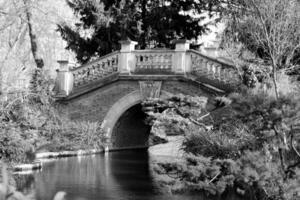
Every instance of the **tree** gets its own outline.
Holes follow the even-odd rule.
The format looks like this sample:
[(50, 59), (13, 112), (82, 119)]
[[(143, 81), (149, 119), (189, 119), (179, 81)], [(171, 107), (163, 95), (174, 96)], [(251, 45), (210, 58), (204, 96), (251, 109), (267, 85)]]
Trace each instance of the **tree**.
[(230, 20), (228, 30), (229, 37), (234, 37), (238, 41), (244, 44), (246, 48), (255, 53), (258, 57), (262, 58), (265, 62), (269, 63), (271, 67), (271, 74), (275, 92), (277, 98), (278, 100), (279, 95), (277, 83), (277, 70), (289, 68), (299, 62), (300, 42), (300, 5), (299, 1), (293, 0), (237, 0), (239, 1), (232, 1), (238, 3), (233, 6), (229, 6), (233, 4), (228, 3), (229, 16), (234, 20)]
[(112, 1), (102, 0), (90, 0), (86, 1), (80, 0), (67, 0), (69, 6), (73, 9), (75, 14), (79, 17), (79, 22), (72, 26), (65, 24), (58, 24), (58, 30), (62, 36), (68, 43), (67, 49), (73, 50), (76, 54), (78, 60), (84, 63), (94, 56), (100, 56), (118, 49), (119, 47), (118, 40), (125, 39), (137, 40), (141, 49), (151, 46), (158, 47), (171, 47), (171, 40), (180, 38), (195, 39), (207, 30), (207, 24), (200, 24), (205, 17), (201, 13), (210, 12), (216, 3), (209, 3), (209, 1), (175, 0), (153, 0), (155, 1), (144, 0), (140, 1), (136, 0), (116, 0)]
[(34, 31), (35, 31), (33, 27), (32, 20), (32, 14), (30, 10), (30, 3), (33, 3), (29, 0), (23, 0), (23, 1), (25, 8), (26, 21), (28, 28), (28, 32), (30, 40), (31, 47), (31, 51), (36, 65), (36, 67), (40, 69), (44, 67), (44, 62), (39, 52), (37, 41), (37, 37)]
[[(57, 0), (55, 4), (49, 0), (23, 0), (19, 1), (15, 0), (8, 1), (0, 0), (0, 52), (2, 56), (0, 58), (0, 64), (2, 75), (2, 80), (1, 78), (4, 93), (14, 91), (20, 89), (27, 89), (33, 70), (40, 69), (43, 63), (43, 70), (45, 70), (53, 76), (55, 73), (55, 69), (58, 65), (56, 61), (63, 49), (64, 51), (63, 41), (56, 29), (58, 23), (62, 21), (74, 21), (72, 10), (67, 5), (64, 0)], [(37, 68), (37, 62), (39, 66)]]

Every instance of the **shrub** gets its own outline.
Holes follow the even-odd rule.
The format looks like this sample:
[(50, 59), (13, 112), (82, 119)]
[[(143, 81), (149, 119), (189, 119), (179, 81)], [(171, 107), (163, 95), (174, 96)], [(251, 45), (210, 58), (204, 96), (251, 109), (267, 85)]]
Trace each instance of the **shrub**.
[(224, 159), (227, 158), (235, 159), (239, 157), (243, 151), (243, 150), (251, 148), (255, 145), (255, 137), (247, 132), (244, 127), (238, 127), (232, 126), (224, 128), (224, 124), (220, 129), (216, 130), (212, 130), (206, 131), (207, 130), (198, 131), (194, 130), (189, 134), (187, 134), (186, 138), (183, 144), (183, 147), (186, 152), (195, 154), (196, 155), (200, 155), (208, 157)]
[(27, 161), (26, 152), (33, 148), (32, 144), (33, 143), (28, 140), (26, 140), (22, 131), (16, 124), (10, 123), (2, 123), (1, 121), (0, 126), (0, 159), (5, 161), (16, 162), (23, 162)]
[(60, 141), (61, 148), (64, 148), (64, 146), (69, 146), (69, 149), (89, 149), (93, 148), (98, 149), (103, 148), (105, 141), (105, 137), (104, 133), (101, 128), (101, 126), (99, 122), (88, 122), (84, 121), (80, 122), (75, 122), (67, 120), (66, 119), (58, 129), (55, 136), (53, 137), (57, 140)]

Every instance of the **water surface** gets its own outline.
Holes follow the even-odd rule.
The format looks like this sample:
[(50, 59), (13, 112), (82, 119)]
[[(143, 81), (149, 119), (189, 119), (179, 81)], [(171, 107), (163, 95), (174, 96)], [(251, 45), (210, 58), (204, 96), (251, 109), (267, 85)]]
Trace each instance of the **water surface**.
[(162, 185), (157, 182), (153, 176), (153, 172), (149, 164), (149, 157), (147, 151), (143, 150), (136, 150), (134, 151), (113, 152), (105, 155), (101, 154), (90, 156), (64, 158), (44, 163), (42, 171), (34, 173), (33, 176), (27, 176), (19, 186), (26, 192), (34, 192), (37, 200), (53, 200), (54, 195), (59, 191), (64, 191), (67, 193), (66, 200), (149, 200), (184, 199), (191, 200), (193, 199), (208, 200), (200, 196), (186, 196), (170, 195)]

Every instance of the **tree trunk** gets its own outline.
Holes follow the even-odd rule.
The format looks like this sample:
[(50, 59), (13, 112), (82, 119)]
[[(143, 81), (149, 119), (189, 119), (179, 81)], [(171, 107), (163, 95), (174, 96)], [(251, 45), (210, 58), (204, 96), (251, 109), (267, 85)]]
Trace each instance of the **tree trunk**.
[(42, 69), (44, 65), (43, 59), (39, 56), (38, 51), (38, 47), (37, 43), (36, 36), (34, 33), (33, 27), (31, 19), (31, 14), (28, 3), (28, 0), (23, 0), (25, 7), (26, 17), (28, 28), (31, 47), (31, 51), (35, 62), (37, 67), (37, 68)]
[(142, 11), (141, 15), (142, 19), (142, 23), (141, 27), (142, 31), (141, 37), (140, 44), (141, 49), (145, 49), (147, 45), (146, 42), (147, 32), (148, 26), (147, 28), (146, 15), (147, 10), (146, 8), (147, 0), (142, 0), (141, 7), (142, 7), (141, 10)]
[(279, 98), (279, 93), (278, 89), (277, 80), (276, 81), (277, 77), (277, 74), (275, 70), (275, 73), (273, 69), (273, 78), (272, 78), (274, 86), (274, 90), (276, 98), (277, 101)]
[(279, 98), (279, 94), (277, 82), (277, 65), (275, 60), (272, 56), (272, 79), (274, 87), (274, 89), (276, 100), (280, 99)]

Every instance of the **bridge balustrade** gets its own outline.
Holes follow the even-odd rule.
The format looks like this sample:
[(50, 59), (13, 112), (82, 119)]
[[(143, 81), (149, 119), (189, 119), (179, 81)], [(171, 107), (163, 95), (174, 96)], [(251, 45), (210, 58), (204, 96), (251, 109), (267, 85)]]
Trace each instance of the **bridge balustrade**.
[(198, 77), (202, 77), (207, 79), (216, 80), (225, 84), (234, 84), (239, 82), (239, 75), (237, 69), (232, 65), (227, 64), (219, 61), (219, 60), (214, 59), (204, 55), (197, 51), (193, 50), (188, 50), (191, 55), (191, 73), (197, 75)]
[(225, 63), (213, 58), (204, 55), (197, 51), (189, 49), (189, 44), (184, 40), (180, 40), (175, 43), (176, 46), (174, 50), (170, 49), (155, 49), (137, 50), (133, 47), (137, 44), (131, 41), (125, 41), (121, 42), (121, 50), (114, 52), (74, 69), (66, 69), (66, 64), (64, 61), (60, 61), (63, 70), (59, 71), (57, 83), (57, 89), (58, 93), (67, 96), (73, 92), (78, 88), (83, 87), (110, 76), (114, 74), (118, 74), (118, 76), (127, 75), (133, 76), (138, 75), (180, 75), (188, 78), (192, 76), (205, 83), (207, 83), (213, 86), (234, 85), (240, 82), (238, 72), (234, 66)]
[(168, 74), (172, 73), (172, 60), (173, 52), (170, 50), (142, 50), (133, 52), (135, 54), (136, 62), (135, 68), (133, 72), (133, 73), (138, 74)]
[(92, 82), (98, 80), (118, 71), (118, 56), (119, 52), (114, 52), (110, 54), (109, 54), (91, 62), (81, 66), (82, 67), (72, 69), (69, 71), (73, 74), (74, 80), (73, 84), (75, 88)]

